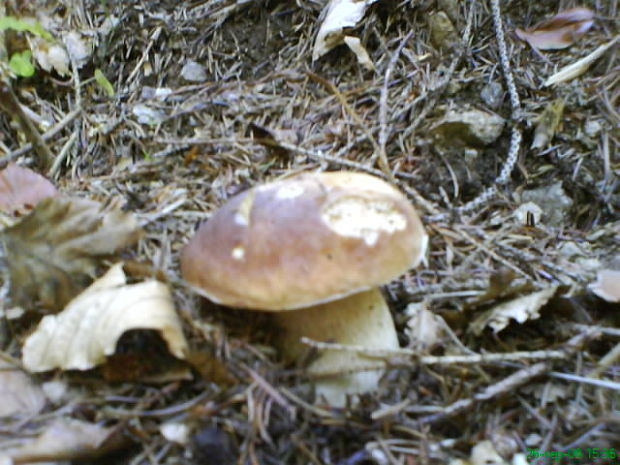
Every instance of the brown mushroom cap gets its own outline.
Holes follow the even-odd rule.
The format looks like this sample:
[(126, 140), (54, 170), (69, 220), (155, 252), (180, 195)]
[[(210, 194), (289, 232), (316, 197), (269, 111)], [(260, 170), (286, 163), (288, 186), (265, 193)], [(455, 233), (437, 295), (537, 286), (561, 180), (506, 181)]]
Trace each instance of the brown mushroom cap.
[(301, 308), (332, 300), (388, 282), (419, 262), (426, 248), (427, 236), (413, 207), (404, 195), (387, 183), (373, 176), (351, 172), (309, 173), (255, 187), (230, 199), (202, 225), (183, 251), (181, 259), (182, 276), (201, 294), (215, 302), (230, 306), (274, 311)]

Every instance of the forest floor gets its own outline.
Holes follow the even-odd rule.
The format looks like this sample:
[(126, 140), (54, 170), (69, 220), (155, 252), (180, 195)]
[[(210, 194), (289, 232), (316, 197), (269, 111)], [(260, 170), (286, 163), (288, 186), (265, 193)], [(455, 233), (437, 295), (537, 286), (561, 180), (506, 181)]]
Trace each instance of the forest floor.
[[(52, 371), (28, 375), (28, 383), (45, 387), (46, 399), (35, 412), (0, 417), (0, 463), (73, 460), (77, 463), (187, 464), (398, 464), (565, 463), (581, 454), (575, 463), (611, 463), (612, 453), (620, 454), (620, 306), (593, 284), (601, 270), (620, 270), (620, 63), (617, 42), (578, 77), (551, 86), (544, 83), (551, 75), (618, 37), (620, 28), (618, 0), (502, 1), (500, 14), (514, 85), (506, 80), (490, 1), (422, 0), (376, 1), (348, 34), (359, 38), (375, 69), (366, 68), (344, 44), (313, 61), (312, 53), (325, 2), (228, 0), (164, 1), (65, 0), (6, 3), (4, 14), (20, 18), (36, 17), (55, 38), (72, 36), (84, 53), (72, 52), (66, 75), (53, 65), (46, 72), (39, 63), (32, 77), (5, 78), (55, 158), (51, 167), (10, 113), (0, 113), (0, 160), (16, 162), (48, 177), (63, 195), (117, 205), (136, 216), (145, 233), (121, 254), (132, 283), (154, 276), (169, 286), (192, 354), (188, 363), (171, 360), (157, 335), (137, 330), (123, 337), (103, 368)], [(387, 370), (378, 391), (350, 399), (348, 408), (333, 408), (315, 400), (301, 369), (284, 365), (271, 343), (274, 331), (269, 315), (214, 306), (193, 293), (181, 280), (178, 256), (198, 225), (230, 197), (257, 184), (304, 171), (359, 170), (392, 180), (417, 207), (431, 240), (425, 263), (385, 287), (402, 348), (411, 349), (386, 359)], [(563, 50), (535, 50), (513, 33), (578, 5), (595, 11), (593, 28)], [(4, 361), (19, 366), (25, 341), (47, 310), (35, 297), (15, 316), (10, 298), (3, 299), (0, 345)], [(49, 423), (62, 417), (106, 429), (105, 441), (77, 444), (53, 432)], [(26, 32), (5, 31), (5, 57), (33, 42)], [(38, 453), (26, 443), (44, 432), (65, 447)], [(99, 261), (91, 277), (100, 277), (113, 260)], [(107, 93), (104, 79), (92, 79), (99, 69), (114, 89)], [(620, 287), (616, 274), (604, 285)], [(434, 336), (422, 345), (420, 331)], [(488, 360), (478, 354), (504, 354)]]

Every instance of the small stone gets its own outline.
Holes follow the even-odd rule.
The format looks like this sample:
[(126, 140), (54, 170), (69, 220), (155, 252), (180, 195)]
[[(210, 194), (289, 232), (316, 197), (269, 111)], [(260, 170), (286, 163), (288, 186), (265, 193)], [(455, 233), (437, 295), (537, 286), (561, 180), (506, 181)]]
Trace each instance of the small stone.
[(186, 80), (192, 82), (203, 82), (207, 80), (207, 75), (204, 67), (198, 63), (194, 61), (188, 61), (183, 67), (181, 71), (181, 76)]
[(571, 259), (575, 257), (579, 257), (584, 256), (584, 251), (573, 241), (566, 241), (559, 247), (558, 252), (567, 259)]
[(132, 110), (132, 113), (137, 117), (137, 121), (141, 124), (154, 125), (159, 124), (165, 120), (166, 114), (161, 111), (140, 103), (135, 105)]
[(458, 43), (459, 39), (458, 35), (450, 19), (446, 13), (440, 10), (439, 12), (431, 14), (429, 18), (430, 38), (433, 45), (438, 48), (453, 48)]
[(497, 109), (502, 104), (504, 91), (502, 85), (496, 82), (492, 81), (483, 87), (480, 93), (480, 97), (486, 105), (492, 109)]
[(477, 147), (491, 144), (500, 136), (506, 121), (498, 115), (474, 109), (466, 111), (458, 110), (450, 110), (446, 114), (439, 122), (435, 124), (431, 130), (439, 143), (448, 146), (467, 145)]
[(561, 182), (539, 188), (525, 191), (520, 195), (523, 202), (534, 202), (542, 208), (543, 212), (542, 222), (550, 226), (558, 227), (562, 226), (569, 211), (573, 204), (573, 200), (565, 194)]
[(585, 123), (584, 127), (584, 131), (586, 135), (592, 138), (593, 138), (599, 135), (602, 129), (602, 125), (600, 121), (596, 120), (590, 120)]

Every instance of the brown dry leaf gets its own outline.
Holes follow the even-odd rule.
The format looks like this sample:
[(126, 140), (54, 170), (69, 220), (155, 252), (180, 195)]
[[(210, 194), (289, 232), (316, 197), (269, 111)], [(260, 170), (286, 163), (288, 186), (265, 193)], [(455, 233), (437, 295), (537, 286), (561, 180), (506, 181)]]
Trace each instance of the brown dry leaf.
[(544, 148), (551, 142), (560, 123), (564, 107), (564, 102), (563, 98), (559, 98), (548, 104), (543, 112), (536, 120), (537, 124), (534, 135), (534, 139), (531, 145), (532, 149)]
[(25, 417), (34, 415), (41, 411), (45, 405), (46, 400), (43, 391), (40, 386), (33, 381), (28, 374), (0, 359), (0, 418), (18, 414)]
[(528, 42), (532, 47), (543, 50), (554, 50), (566, 48), (573, 43), (587, 32), (593, 24), (594, 14), (592, 10), (582, 7), (578, 7), (562, 11), (553, 17), (525, 30), (525, 31), (518, 28), (515, 31), (516, 36), (523, 41)]
[(213, 354), (202, 351), (192, 351), (188, 354), (187, 359), (188, 363), (197, 371), (204, 380), (218, 384), (231, 385), (235, 383), (236, 379), (225, 364), (213, 355)]
[(141, 230), (134, 216), (117, 208), (104, 206), (91, 200), (62, 197), (49, 197), (40, 201), (31, 213), (16, 225), (4, 231), (0, 237), (4, 243), (11, 280), (10, 294), (14, 304), (26, 308), (38, 301), (47, 308), (60, 309), (87, 286), (94, 275), (99, 260), (137, 241), (141, 235)]
[(103, 427), (99, 425), (78, 420), (65, 418), (52, 421), (38, 437), (26, 441), (20, 446), (4, 450), (0, 449), (0, 464), (4, 460), (14, 464), (23, 464), (34, 462), (71, 460), (77, 460), (96, 457), (119, 448), (124, 441), (115, 434), (115, 429)]
[(609, 302), (620, 302), (620, 271), (608, 269), (604, 269), (597, 272), (597, 281), (589, 285), (590, 290), (598, 296)]
[(477, 335), (481, 334), (486, 327), (492, 328), (495, 334), (507, 327), (512, 318), (519, 323), (536, 319), (540, 317), (539, 311), (549, 300), (556, 293), (558, 286), (554, 285), (537, 292), (522, 296), (500, 304), (483, 313), (470, 324), (470, 331)]
[(4, 170), (0, 171), (0, 209), (6, 212), (9, 212), (22, 207), (32, 208), (42, 199), (49, 197), (57, 196), (58, 192), (52, 183), (42, 176), (28, 168), (19, 166), (14, 163), (9, 163)]
[(23, 348), (23, 362), (26, 369), (35, 372), (47, 371), (57, 368), (87, 370), (105, 361), (105, 357), (114, 353), (118, 340), (125, 332), (135, 329), (150, 329), (158, 331), (174, 356), (183, 360), (188, 350), (179, 319), (175, 311), (171, 294), (167, 286), (155, 279), (132, 285), (127, 285), (122, 263), (118, 263), (71, 302), (61, 313), (44, 317), (33, 334), (28, 337)]

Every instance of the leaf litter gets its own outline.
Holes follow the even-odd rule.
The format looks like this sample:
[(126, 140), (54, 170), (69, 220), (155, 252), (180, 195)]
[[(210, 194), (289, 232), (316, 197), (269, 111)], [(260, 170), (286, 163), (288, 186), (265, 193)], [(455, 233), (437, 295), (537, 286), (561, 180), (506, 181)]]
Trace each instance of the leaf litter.
[(543, 21), (532, 27), (525, 30), (517, 28), (515, 32), (518, 38), (529, 43), (532, 47), (543, 50), (554, 50), (567, 48), (585, 34), (591, 27), (594, 23), (594, 12), (588, 8), (582, 7), (577, 7), (562, 11), (551, 18)]
[[(619, 74), (612, 45), (590, 62), (580, 78), (544, 87), (543, 80), (619, 35), (614, 3), (598, 2), (595, 26), (563, 50), (541, 56), (505, 37), (521, 112), (513, 113), (511, 85), (500, 75), (502, 50), (493, 25), (493, 4), (451, 1), (362, 4), (362, 14), (335, 32), (320, 58), (311, 57), (328, 5), (315, 2), (286, 3), (237, 0), (139, 4), (81, 0), (71, 9), (53, 8), (37, 2), (2, 3), (0, 14), (37, 18), (70, 53), (64, 38), (72, 31), (86, 63), (81, 69), (68, 66), (68, 77), (36, 67), (34, 79), (8, 81), (31, 119), (46, 131), (41, 137), (57, 157), (55, 181), (63, 194), (99, 200), (117, 198), (144, 223), (145, 233), (123, 252), (166, 277), (190, 348), (189, 361), (199, 376), (153, 381), (137, 378), (119, 382), (102, 368), (85, 372), (56, 372), (54, 378), (72, 387), (62, 404), (49, 404), (29, 422), (3, 417), (0, 451), (43, 432), (45, 418), (80, 420), (117, 429), (136, 441), (107, 463), (187, 462), (324, 464), (395, 463), (435, 465), (480, 459), (478, 446), (494, 453), (493, 460), (514, 464), (527, 447), (561, 448), (582, 437), (589, 442), (578, 447), (614, 448), (617, 382), (617, 304), (598, 297), (590, 287), (600, 269), (618, 270), (618, 124)], [(225, 309), (195, 297), (178, 278), (178, 253), (195, 228), (229, 197), (260, 183), (297, 172), (341, 169), (364, 171), (389, 177), (416, 202), (431, 237), (427, 264), (391, 283), (386, 290), (401, 342), (411, 344), (390, 354), (366, 352), (367, 363), (389, 367), (377, 392), (366, 394), (342, 410), (312, 404), (315, 397), (305, 381), (305, 366), (284, 365), (272, 345), (272, 327), (267, 316)], [(497, 115), (505, 121), (491, 143), (436, 144), (430, 134), (447, 112), (469, 109)], [(496, 334), (490, 328), (476, 335), (468, 331), (474, 316), (556, 285), (562, 288), (537, 310), (520, 304), (515, 307), (524, 324), (504, 315), (506, 326)], [(0, 156), (34, 168), (42, 164), (22, 130), (0, 113)], [(16, 358), (39, 317), (28, 311), (0, 326), (1, 349)], [(546, 3), (498, 2), (504, 29), (525, 23), (523, 18), (550, 18), (558, 11)], [(560, 97), (565, 103), (560, 125), (544, 147), (529, 151), (535, 137), (534, 116)], [(439, 339), (416, 340), (432, 319), (425, 311), (419, 327), (403, 309), (422, 303), (441, 325)], [(124, 351), (137, 330), (122, 335), (112, 358), (132, 370), (145, 364)], [(180, 71), (188, 61), (202, 64), (205, 81), (185, 82)], [(342, 44), (346, 37), (359, 38), (359, 55), (376, 69), (369, 73)], [(119, 259), (115, 249), (110, 262), (97, 255), (85, 286)], [(546, 194), (555, 183), (562, 187), (563, 208), (551, 208)], [(92, 76), (97, 68), (114, 86), (115, 96)], [(33, 289), (27, 309), (42, 311), (38, 289)], [(519, 133), (516, 167), (505, 163)], [(11, 48), (28, 32), (5, 31)], [(141, 350), (157, 352), (153, 338), (140, 338)], [(451, 28), (428, 24), (432, 16), (450, 20)], [(129, 286), (150, 279), (129, 275)], [(548, 395), (550, 384), (563, 395)], [(388, 167), (376, 165), (381, 153)]]
[(18, 223), (2, 232), (2, 237), (10, 279), (9, 294), (14, 305), (30, 309), (39, 303), (49, 309), (57, 310), (63, 307), (96, 277), (97, 268), (103, 260), (138, 240), (141, 235), (141, 230), (134, 216), (111, 205), (104, 205), (87, 199), (63, 197), (48, 197), (41, 200), (29, 214)]
[(65, 370), (86, 370), (104, 362), (106, 357), (113, 354), (120, 338), (125, 332), (135, 329), (152, 329), (158, 331), (172, 354), (181, 359), (185, 358), (188, 348), (167, 286), (159, 281), (151, 280), (127, 286), (121, 262), (110, 268), (107, 272), (71, 301), (63, 311), (55, 315), (48, 315), (43, 318), (36, 329), (26, 340), (23, 347), (23, 359), (24, 367), (33, 372), (47, 371), (59, 368)]

